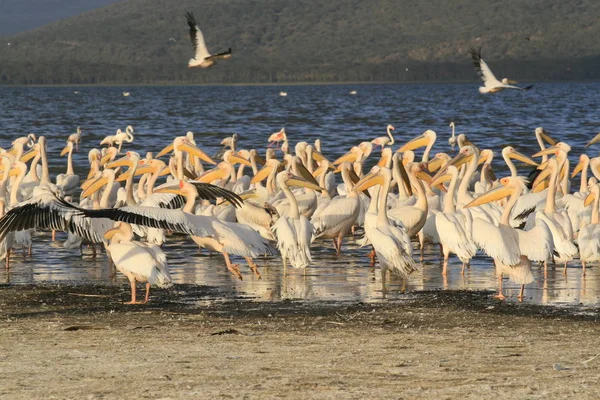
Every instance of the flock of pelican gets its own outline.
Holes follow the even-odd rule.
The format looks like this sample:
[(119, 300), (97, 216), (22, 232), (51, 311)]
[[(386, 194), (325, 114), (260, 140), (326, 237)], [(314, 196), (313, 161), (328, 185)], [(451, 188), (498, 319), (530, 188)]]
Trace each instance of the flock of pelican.
[[(260, 257), (281, 256), (285, 276), (288, 267), (304, 270), (312, 264), (311, 248), (316, 241), (328, 241), (339, 256), (346, 238), (362, 230), (361, 245), (371, 248), (369, 264), (380, 266), (383, 284), (390, 273), (405, 279), (419, 267), (412, 250), (418, 248), (423, 263), (425, 245), (439, 245), (440, 273), (447, 276), (451, 255), (461, 260), (463, 274), (473, 258), (484, 254), (492, 258), (498, 279), (498, 298), (504, 298), (502, 284), (504, 276), (522, 286), (518, 298), (522, 300), (525, 286), (533, 281), (532, 265), (547, 269), (549, 264), (561, 264), (566, 275), (568, 263), (578, 257), (583, 267), (600, 260), (599, 201), (600, 158), (582, 155), (572, 172), (568, 156), (570, 146), (551, 137), (542, 127), (534, 130), (540, 149), (529, 157), (508, 145), (500, 151), (511, 175), (497, 179), (492, 169), (493, 149), (481, 149), (463, 134), (455, 135), (453, 122), (449, 144), (460, 148), (454, 157), (444, 152), (432, 153), (438, 135), (431, 129), (392, 150), (394, 126), (387, 125), (387, 135), (358, 143), (334, 161), (327, 158), (321, 148), (321, 141), (296, 143), (292, 149), (285, 128), (270, 135), (264, 157), (255, 149), (238, 149), (238, 134), (222, 141), (223, 149), (213, 158), (195, 144), (193, 132), (177, 137), (156, 155), (121, 151), (124, 144), (134, 141), (131, 125), (99, 143), (105, 147), (88, 151), (89, 172), (81, 178), (75, 174), (72, 157), (81, 142), (81, 129), (69, 136), (61, 155), (68, 155), (66, 172), (50, 179), (45, 138), (32, 135), (15, 139), (10, 150), (0, 152), (0, 257), (10, 269), (11, 250), (22, 249), (24, 257), (32, 252), (32, 230), (68, 231), (66, 249), (87, 245), (104, 247), (112, 265), (127, 277), (131, 286), (131, 304), (147, 303), (151, 286), (167, 287), (172, 284), (167, 258), (160, 246), (174, 233), (186, 234), (201, 248), (222, 254), (225, 267), (241, 280), (240, 266), (230, 258), (244, 259), (256, 279), (261, 277), (256, 260)], [(145, 299), (139, 302), (135, 282), (146, 283)], [(571, 192), (570, 179), (581, 173), (578, 191)], [(529, 164), (526, 176), (520, 175), (514, 161)], [(413, 151), (424, 147), (420, 160)], [(600, 141), (599, 133), (587, 146)]]

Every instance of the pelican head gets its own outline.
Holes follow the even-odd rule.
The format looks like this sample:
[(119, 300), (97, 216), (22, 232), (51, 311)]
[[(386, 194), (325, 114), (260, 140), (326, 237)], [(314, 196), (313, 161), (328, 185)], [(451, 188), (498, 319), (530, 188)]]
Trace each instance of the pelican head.
[(280, 187), (287, 186), (296, 186), (303, 187), (317, 191), (322, 191), (322, 188), (318, 186), (318, 184), (311, 182), (302, 177), (295, 175), (288, 171), (282, 171), (277, 174), (276, 179)]
[(63, 149), (60, 154), (60, 156), (63, 156), (67, 154), (67, 153), (71, 153), (73, 150), (74, 145), (73, 142), (67, 141), (66, 145)]
[(518, 160), (530, 165), (538, 167), (540, 165), (534, 161), (530, 158), (522, 154), (516, 150), (511, 146), (507, 146), (503, 148), (502, 153), (503, 157), (507, 158), (512, 159)]
[(421, 135), (411, 140), (400, 147), (397, 151), (401, 153), (410, 150), (414, 150), (419, 148), (428, 146), (434, 143), (436, 139), (436, 132), (432, 130), (427, 130)]

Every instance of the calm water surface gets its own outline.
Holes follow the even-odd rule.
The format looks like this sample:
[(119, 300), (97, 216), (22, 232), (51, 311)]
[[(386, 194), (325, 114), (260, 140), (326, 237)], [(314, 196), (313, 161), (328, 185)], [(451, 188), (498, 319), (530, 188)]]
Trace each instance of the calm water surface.
[[(47, 136), (52, 176), (65, 170), (66, 159), (58, 157), (67, 137), (79, 125), (84, 130), (81, 151), (75, 155), (75, 171), (81, 175), (87, 173), (87, 151), (98, 144), (101, 139), (130, 124), (135, 128), (135, 141), (123, 148), (139, 152), (158, 151), (177, 135), (193, 130), (198, 145), (212, 154), (218, 150), (221, 139), (234, 133), (240, 134), (240, 147), (264, 149), (268, 135), (284, 126), (292, 145), (301, 140), (312, 141), (321, 137), (324, 154), (331, 159), (343, 154), (352, 145), (384, 135), (388, 122), (396, 127), (396, 139), (400, 144), (428, 129), (436, 130), (439, 139), (433, 151), (448, 151), (449, 123), (455, 121), (458, 133), (464, 133), (482, 148), (490, 148), (496, 152), (495, 170), (500, 177), (505, 173), (500, 157), (501, 148), (510, 144), (527, 155), (538, 150), (533, 130), (541, 125), (555, 137), (572, 145), (571, 162), (576, 163), (585, 143), (599, 131), (600, 83), (537, 84), (530, 92), (511, 92), (488, 96), (479, 95), (476, 84), (283, 86), (257, 87), (114, 87), (0, 88), (0, 147), (8, 148), (13, 138), (31, 133)], [(244, 280), (236, 280), (225, 268), (221, 255), (208, 256), (188, 239), (171, 238), (165, 247), (175, 282), (212, 285), (234, 296), (270, 301), (285, 299), (371, 301), (402, 297), (400, 281), (387, 282), (387, 292), (382, 292), (379, 268), (369, 266), (366, 249), (360, 249), (355, 242), (358, 236), (349, 240), (343, 255), (337, 258), (329, 243), (317, 242), (313, 250), (314, 264), (305, 272), (290, 270), (284, 279), (279, 257), (258, 261), (264, 279), (256, 280), (240, 259)], [(122, 284), (123, 276), (111, 277), (103, 254), (94, 262), (86, 250), (82, 258), (77, 250), (62, 249), (63, 234), (54, 244), (43, 231), (34, 240), (33, 259), (14, 256), (10, 273), (0, 269), (0, 281), (14, 284), (53, 281)], [(535, 282), (526, 287), (527, 301), (544, 304), (600, 306), (600, 269), (592, 266), (583, 280), (579, 261), (573, 261), (564, 277), (561, 268), (550, 267), (546, 279), (541, 268), (534, 267)], [(412, 276), (406, 288), (410, 291), (442, 289), (496, 290), (496, 282), (492, 260), (482, 255), (478, 256), (464, 276), (460, 272), (460, 261), (452, 258), (448, 278), (442, 279), (436, 247), (429, 247), (421, 271)], [(507, 293), (514, 297), (519, 290), (505, 280)], [(122, 91), (131, 91), (131, 97), (122, 97)], [(279, 97), (279, 91), (287, 91), (288, 97)], [(377, 158), (375, 150), (370, 161)]]

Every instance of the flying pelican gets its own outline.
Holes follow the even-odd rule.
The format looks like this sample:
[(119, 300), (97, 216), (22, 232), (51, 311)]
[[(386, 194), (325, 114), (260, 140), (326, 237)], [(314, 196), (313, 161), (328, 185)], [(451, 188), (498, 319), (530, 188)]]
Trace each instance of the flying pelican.
[(360, 191), (365, 190), (374, 185), (381, 185), (376, 200), (375, 197), (370, 201), (378, 202), (377, 209), (377, 214), (375, 223), (367, 228), (365, 223), (365, 234), (374, 248), (376, 254), (381, 266), (382, 274), (382, 281), (385, 282), (385, 274), (387, 270), (397, 273), (406, 280), (409, 274), (416, 270), (415, 264), (411, 255), (412, 251), (410, 239), (405, 229), (399, 227), (391, 223), (387, 215), (387, 200), (392, 178), (392, 174), (389, 168), (375, 166), (368, 175), (361, 179), (356, 185), (355, 190)]
[[(130, 224), (123, 222), (119, 222), (116, 227), (109, 230), (104, 234), (104, 238), (110, 241), (107, 250), (116, 268), (128, 278), (131, 286), (131, 301), (123, 304), (146, 304), (149, 299), (150, 286), (156, 284), (158, 287), (165, 288), (172, 286), (172, 280), (169, 273), (166, 255), (157, 245), (137, 241), (133, 241), (133, 231)], [(146, 292), (144, 301), (138, 302), (136, 298), (136, 282), (146, 283)]]
[(207, 68), (215, 64), (220, 59), (226, 59), (231, 58), (233, 49), (229, 48), (228, 51), (213, 55), (210, 54), (206, 46), (204, 37), (196, 22), (192, 11), (185, 14), (190, 31), (190, 37), (194, 50), (194, 57), (189, 60), (188, 65), (189, 68), (194, 68), (198, 67), (203, 68)]
[(381, 146), (382, 152), (384, 147), (385, 146), (392, 146), (394, 143), (394, 138), (392, 135), (391, 131), (395, 130), (394, 126), (390, 124), (388, 124), (387, 129), (387, 137), (385, 136), (378, 137), (370, 142), (374, 144), (374, 145)]
[(78, 125), (76, 132), (77, 133), (70, 134), (67, 140), (70, 142), (76, 143), (75, 144), (77, 152), (79, 149), (79, 144), (81, 141), (81, 134), (82, 132), (80, 127)]
[(486, 63), (481, 57), (481, 48), (478, 49), (472, 48), (470, 52), (474, 67), (484, 83), (485, 86), (479, 87), (479, 92), (483, 94), (488, 93), (495, 93), (507, 89), (530, 90), (534, 85), (527, 86), (523, 88), (508, 83), (517, 83), (504, 78), (501, 82), (496, 78)]

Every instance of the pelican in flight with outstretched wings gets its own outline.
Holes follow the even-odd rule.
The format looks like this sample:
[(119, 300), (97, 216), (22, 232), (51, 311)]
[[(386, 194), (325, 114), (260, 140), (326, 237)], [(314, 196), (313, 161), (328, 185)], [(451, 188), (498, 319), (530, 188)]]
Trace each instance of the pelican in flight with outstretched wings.
[(187, 20), (190, 30), (190, 38), (195, 52), (194, 57), (189, 60), (188, 65), (189, 68), (207, 68), (215, 64), (218, 59), (226, 59), (231, 58), (232, 51), (229, 47), (228, 51), (213, 55), (208, 52), (202, 32), (196, 22), (192, 12), (188, 12), (186, 15)]
[(529, 90), (534, 86), (532, 85), (524, 87), (514, 86), (518, 82), (503, 78), (501, 82), (496, 78), (486, 63), (481, 57), (481, 48), (478, 50), (473, 47), (470, 51), (471, 58), (473, 62), (474, 67), (484, 83), (485, 86), (479, 87), (479, 92), (483, 94), (488, 93), (495, 93), (507, 89)]

